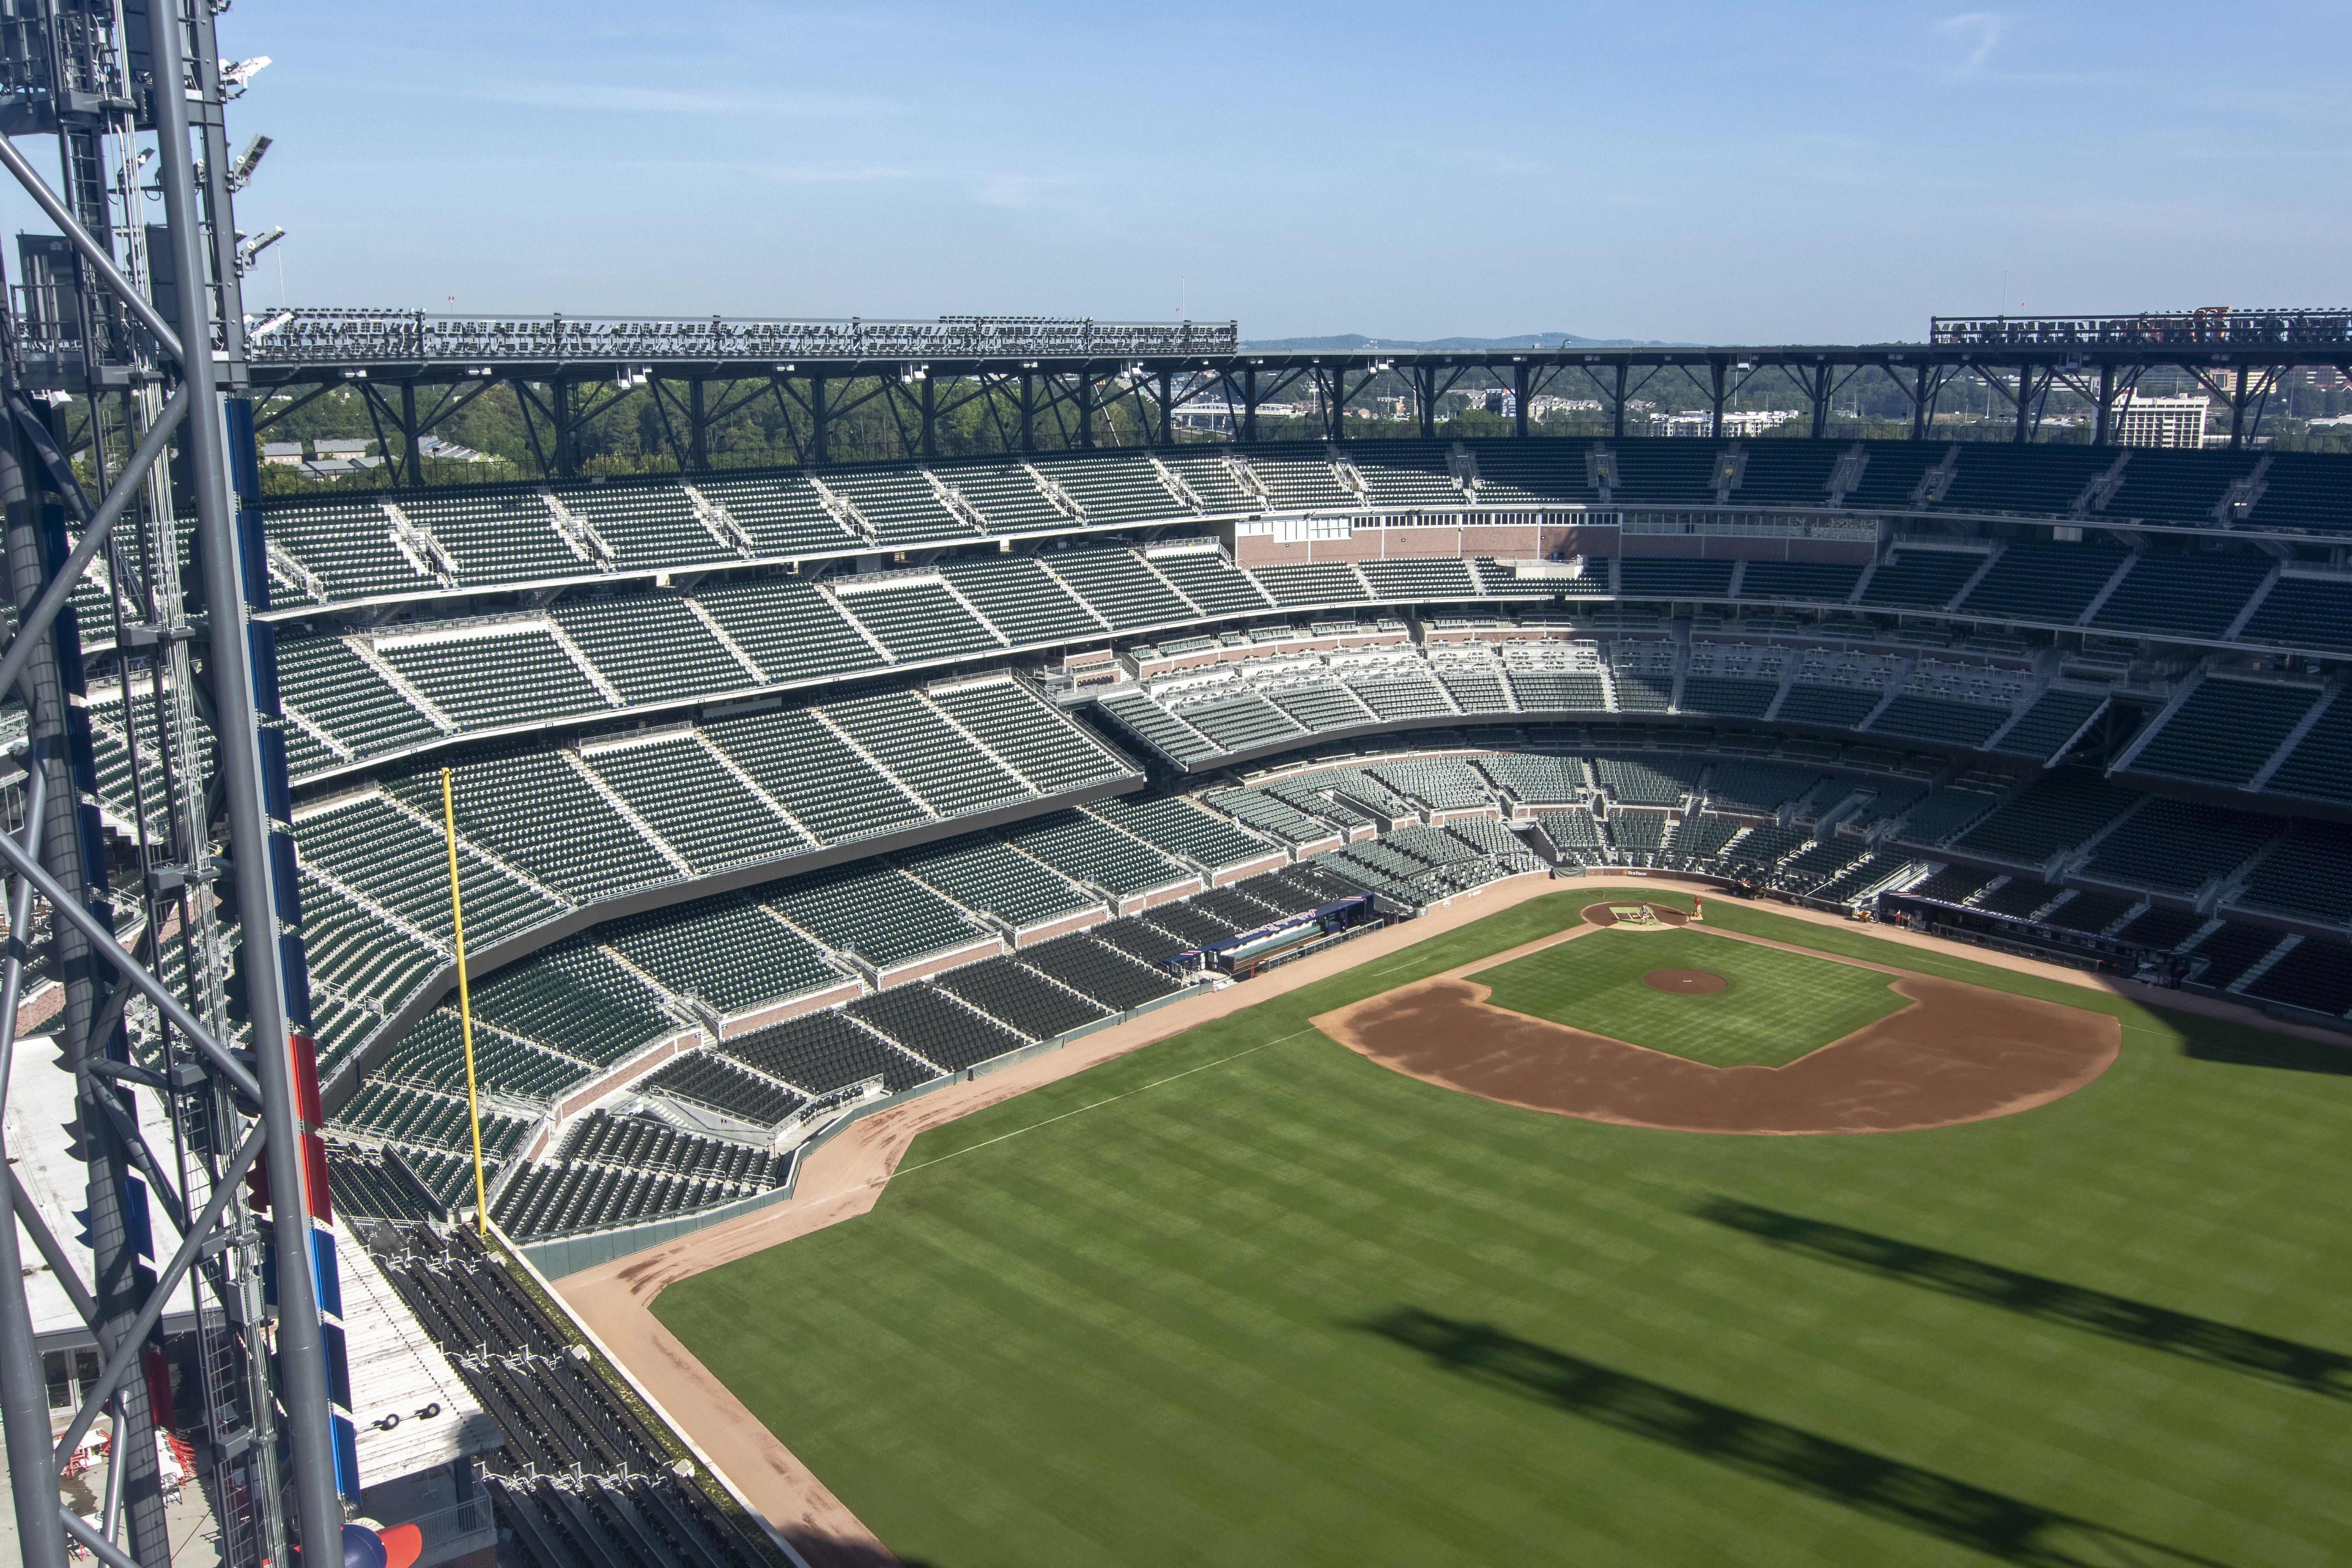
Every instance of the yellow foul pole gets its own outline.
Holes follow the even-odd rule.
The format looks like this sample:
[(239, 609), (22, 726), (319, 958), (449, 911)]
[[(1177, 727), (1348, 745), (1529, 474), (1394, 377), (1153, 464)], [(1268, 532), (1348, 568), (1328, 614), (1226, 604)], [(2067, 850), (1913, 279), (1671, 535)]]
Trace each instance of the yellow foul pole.
[(468, 1110), (477, 1197), (478, 1229), (487, 1240), (487, 1205), (465, 942), (450, 769), (441, 769), (449, 886)]

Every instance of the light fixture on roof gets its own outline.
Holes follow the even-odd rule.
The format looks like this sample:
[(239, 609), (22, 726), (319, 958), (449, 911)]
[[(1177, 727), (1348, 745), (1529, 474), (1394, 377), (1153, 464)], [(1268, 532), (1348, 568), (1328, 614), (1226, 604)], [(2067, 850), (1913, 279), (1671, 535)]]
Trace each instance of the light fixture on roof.
[(280, 226), (274, 226), (249, 238), (241, 237), (236, 247), (236, 268), (240, 275), (251, 269), (258, 254), (285, 237), (286, 231)]
[(257, 56), (239, 60), (224, 63), (218, 68), (225, 98), (231, 99), (241, 96), (251, 79), (272, 63), (271, 57)]
[(253, 174), (273, 142), (268, 135), (255, 135), (231, 165), (226, 175), (227, 188), (233, 193), (242, 190), (249, 184)]

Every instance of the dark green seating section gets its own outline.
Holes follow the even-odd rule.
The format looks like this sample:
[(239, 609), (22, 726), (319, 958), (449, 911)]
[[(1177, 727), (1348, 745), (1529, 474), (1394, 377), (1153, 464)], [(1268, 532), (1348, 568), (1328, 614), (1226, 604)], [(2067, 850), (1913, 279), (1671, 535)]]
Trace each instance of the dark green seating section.
[(2128, 552), (2115, 544), (2043, 543), (2019, 542), (2011, 543), (1956, 606), (1960, 613), (2000, 619), (2071, 625), (2078, 618), (2126, 559)]
[(2260, 602), (2240, 633), (2246, 641), (2289, 647), (2352, 652), (2352, 578), (2282, 575)]
[(2330, 704), (2290, 750), (2264, 786), (2273, 793), (2335, 802), (2352, 801), (2352, 702), (2347, 702), (2340, 689)]
[(2321, 696), (2316, 688), (2209, 678), (2189, 695), (2138, 752), (2131, 763), (2134, 771), (2231, 785), (2248, 784)]
[(2165, 892), (2196, 893), (2212, 879), (2225, 877), (2275, 837), (2281, 824), (2277, 818), (2183, 801), (2153, 799), (2099, 843), (2084, 869), (2087, 875), (2123, 881)]
[(2109, 783), (2090, 770), (2061, 769), (2034, 782), (1953, 843), (1955, 849), (2031, 865), (2042, 863), (2060, 850), (2080, 843), (2141, 799), (2135, 792)]
[(2179, 634), (2208, 638), (2222, 637), (2274, 564), (2260, 553), (2209, 550), (2173, 553), (2140, 552), (2125, 576), (2089, 621), (2096, 627)]

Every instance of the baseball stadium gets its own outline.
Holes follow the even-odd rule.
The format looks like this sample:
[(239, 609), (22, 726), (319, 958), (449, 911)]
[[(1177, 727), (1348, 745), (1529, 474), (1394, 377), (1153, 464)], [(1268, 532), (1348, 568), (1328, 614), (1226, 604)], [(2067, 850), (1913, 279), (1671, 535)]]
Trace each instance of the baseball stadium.
[[(2343, 458), (2033, 445), (1515, 438), (1123, 447), (271, 502), (276, 645), (320, 1062), (341, 1212), (429, 1230), (476, 1205), (463, 1038), (469, 1023), (488, 1218), (805, 1563), (2324, 1563), (2345, 1536), (2343, 1418), (2352, 1367), (2339, 1320), (2352, 971), (2352, 707), (2337, 707), (2352, 608)], [(561, 1505), (511, 1482), (504, 1500), (556, 1563), (589, 1563)], [(453, 841), (472, 973), (461, 1012), (448, 934)]]
[[(2332, 1568), (2352, 1551), (2352, 310), (2262, 309), (1929, 318), (1915, 342), (1246, 339), (1236, 321), (545, 315), (255, 304), (242, 281), (285, 233), (233, 221), (269, 138), (233, 150), (226, 111), (268, 58), (223, 58), (210, 5), (20, 0), (0, 20), (0, 168), (40, 216), (1, 283), (0, 1144), (16, 1221), (0, 1228), (0, 1385), (9, 1487), (0, 1558), (61, 1568)], [(741, 190), (662, 235), (669, 279), (759, 246)], [(601, 120), (707, 112), (697, 93), (578, 87)], [(469, 158), (429, 173), (449, 202), (519, 200)], [(629, 229), (627, 178), (669, 164), (598, 163), (600, 227)], [(307, 200), (374, 184), (384, 165), (325, 163)]]

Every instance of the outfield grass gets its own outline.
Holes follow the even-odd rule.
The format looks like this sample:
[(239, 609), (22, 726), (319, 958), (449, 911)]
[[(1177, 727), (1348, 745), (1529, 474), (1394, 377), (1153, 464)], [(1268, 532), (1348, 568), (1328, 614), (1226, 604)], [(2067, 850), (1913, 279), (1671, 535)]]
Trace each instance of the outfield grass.
[[(1610, 1037), (1720, 1067), (1784, 1065), (1909, 1005), (1883, 973), (1828, 960), (1755, 945), (1686, 928), (1663, 931), (1606, 929), (1471, 975), (1490, 987), (1493, 1005)], [(1727, 989), (1710, 994), (1672, 994), (1651, 988), (1642, 977), (1654, 970), (1702, 969), (1723, 976)]]
[(1195, 1564), (1954, 1565), (1984, 1562), (2301, 1568), (2340, 1563), (2352, 1532), (2352, 1055), (1709, 900), (1710, 921), (2116, 1015), (2124, 1055), (2085, 1090), (2026, 1114), (1949, 1129), (1858, 1137), (1712, 1137), (1604, 1125), (1485, 1102), (1382, 1069), (1311, 1031), (1313, 1015), (1568, 926), (1593, 895), (1585, 889), (1530, 902), (923, 1135), (871, 1214), (669, 1288), (656, 1312), (889, 1544), (934, 1568)]

